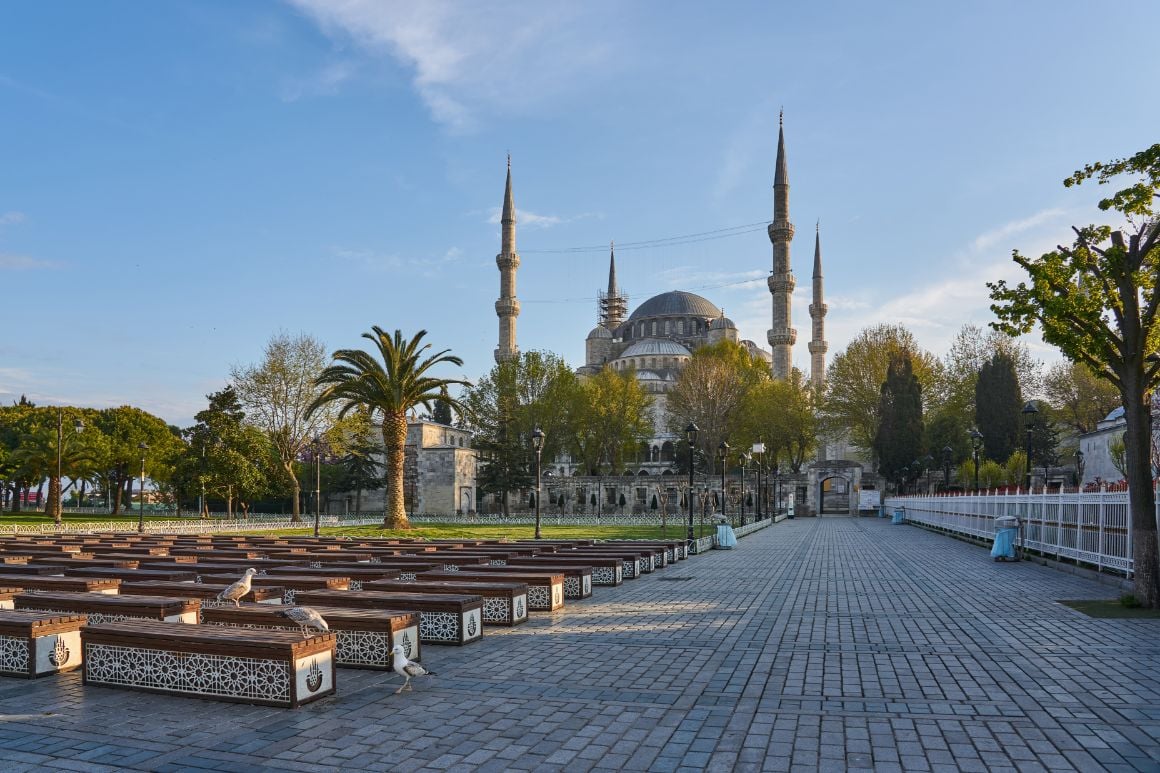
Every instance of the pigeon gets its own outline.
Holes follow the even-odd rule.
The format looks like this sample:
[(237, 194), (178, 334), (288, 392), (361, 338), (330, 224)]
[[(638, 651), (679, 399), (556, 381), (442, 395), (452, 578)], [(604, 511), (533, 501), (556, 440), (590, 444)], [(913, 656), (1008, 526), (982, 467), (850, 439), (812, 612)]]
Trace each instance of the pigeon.
[(410, 660), (406, 656), (404, 646), (397, 643), (392, 650), (394, 671), (404, 677), (404, 684), (394, 694), (398, 694), (405, 689), (411, 690), (410, 681), (412, 677), (435, 675), (435, 672), (430, 671), (421, 664)]
[(217, 600), (222, 601), (233, 601), (236, 607), (240, 607), (240, 600), (251, 591), (251, 578), (257, 574), (257, 570), (253, 568), (248, 568), (241, 579), (231, 584), (218, 594)]
[(286, 618), (299, 625), (304, 638), (308, 638), (310, 628), (312, 628), (319, 632), (329, 631), (329, 626), (323, 617), (315, 610), (310, 607), (290, 607), (277, 613), (280, 616)]

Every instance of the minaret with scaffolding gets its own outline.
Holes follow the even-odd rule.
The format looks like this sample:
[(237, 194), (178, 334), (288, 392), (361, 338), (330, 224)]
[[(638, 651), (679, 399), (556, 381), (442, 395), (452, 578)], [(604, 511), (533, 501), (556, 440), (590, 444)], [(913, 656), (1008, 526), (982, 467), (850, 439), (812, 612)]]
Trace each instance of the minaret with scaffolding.
[(599, 323), (610, 331), (615, 331), (622, 323), (626, 317), (628, 297), (621, 293), (617, 282), (615, 260), (614, 241), (610, 246), (610, 264), (607, 290), (599, 293), (598, 305)]

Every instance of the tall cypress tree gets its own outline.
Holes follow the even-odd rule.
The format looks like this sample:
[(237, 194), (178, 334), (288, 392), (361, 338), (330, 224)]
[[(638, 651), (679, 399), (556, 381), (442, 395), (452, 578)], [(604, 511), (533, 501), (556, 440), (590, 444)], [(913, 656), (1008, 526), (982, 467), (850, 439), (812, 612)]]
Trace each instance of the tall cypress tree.
[(983, 437), (985, 458), (1001, 463), (1006, 462), (1012, 453), (1020, 448), (1021, 412), (1022, 405), (1021, 392), (1014, 361), (1005, 354), (997, 352), (981, 368), (976, 385), (976, 424)]
[(873, 446), (879, 460), (879, 470), (891, 480), (898, 483), (901, 479), (900, 470), (922, 454), (924, 433), (923, 428), (921, 385), (914, 373), (910, 357), (906, 354), (900, 354), (893, 357), (888, 368), (886, 379), (880, 388), (879, 408), (880, 424)]

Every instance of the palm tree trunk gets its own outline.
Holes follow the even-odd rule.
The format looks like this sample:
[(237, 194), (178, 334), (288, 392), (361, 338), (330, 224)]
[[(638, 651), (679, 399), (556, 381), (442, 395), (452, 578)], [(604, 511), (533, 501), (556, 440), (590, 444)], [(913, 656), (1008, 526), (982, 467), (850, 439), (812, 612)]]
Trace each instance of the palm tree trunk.
[(55, 523), (60, 524), (61, 520), (61, 510), (57, 507), (58, 499), (57, 493), (60, 486), (60, 479), (54, 476), (49, 478), (48, 499), (45, 508), (46, 516), (51, 517)]
[(407, 425), (405, 413), (399, 412), (385, 415), (382, 426), (382, 434), (385, 448), (386, 474), (386, 490), (384, 520), (384, 529), (409, 529), (410, 525), (405, 508), (403, 484)]

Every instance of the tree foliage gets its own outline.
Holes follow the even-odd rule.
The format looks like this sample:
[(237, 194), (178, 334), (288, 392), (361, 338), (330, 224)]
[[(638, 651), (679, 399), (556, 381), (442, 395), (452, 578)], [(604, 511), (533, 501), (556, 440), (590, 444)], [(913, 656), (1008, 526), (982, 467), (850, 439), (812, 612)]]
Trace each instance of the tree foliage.
[(879, 461), (879, 469), (891, 480), (897, 483), (905, 478), (900, 472), (914, 460), (922, 458), (924, 437), (923, 428), (922, 386), (913, 370), (911, 359), (905, 352), (900, 352), (893, 359), (888, 367), (886, 377), (880, 388), (879, 404), (876, 412), (880, 418), (877, 432), (872, 447)]
[(835, 356), (827, 371), (825, 400), (821, 409), (825, 433), (837, 435), (847, 431), (853, 444), (861, 449), (872, 449), (878, 432), (880, 419), (879, 408), (882, 385), (885, 381), (890, 364), (898, 355), (907, 355), (911, 361), (912, 371), (921, 388), (925, 408), (937, 403), (937, 387), (941, 374), (941, 362), (919, 347), (912, 333), (903, 326), (883, 323), (863, 329), (848, 345), (846, 349)]
[(1013, 362), (1018, 382), (1024, 395), (1038, 392), (1041, 382), (1042, 363), (1032, 356), (1028, 347), (1018, 339), (994, 329), (982, 328), (973, 324), (965, 324), (957, 334), (943, 359), (941, 412), (956, 412), (966, 426), (973, 426), (976, 414), (976, 386), (979, 374), (985, 365), (998, 353)]
[(305, 409), (304, 421), (309, 422), (319, 415), (328, 415), (330, 406), (338, 406), (337, 418), (341, 418), (356, 410), (364, 411), (372, 421), (381, 416), (381, 428), (386, 460), (386, 486), (384, 528), (409, 528), (404, 500), (403, 479), (408, 412), (421, 405), (428, 412), (437, 398), (445, 401), (455, 410), (462, 411), (462, 405), (449, 396), (448, 387), (455, 385), (468, 386), (467, 381), (431, 375), (431, 371), (441, 365), (462, 366), (462, 360), (445, 350), (424, 356), (430, 345), (422, 342), (427, 331), (421, 330), (409, 340), (397, 329), (391, 336), (377, 326), (362, 336), (375, 344), (375, 353), (357, 349), (340, 349), (332, 355), (333, 363), (318, 375), (316, 382), (321, 391)]
[(983, 453), (986, 458), (1000, 462), (1006, 460), (1019, 446), (1020, 433), (1023, 426), (1021, 411), (1023, 407), (1022, 394), (1013, 359), (1002, 352), (997, 352), (981, 367), (976, 384), (976, 399), (975, 424), (983, 438)]
[(720, 443), (744, 434), (743, 409), (749, 390), (769, 379), (767, 366), (750, 355), (747, 349), (729, 340), (698, 348), (683, 369), (667, 397), (668, 430), (682, 438), (689, 422), (695, 423), (699, 429), (697, 448), (709, 458), (713, 457)]
[(1037, 324), (1047, 342), (1059, 348), (1070, 361), (1081, 363), (1118, 389), (1126, 418), (1125, 462), (1128, 473), (1135, 594), (1146, 606), (1160, 606), (1160, 570), (1151, 468), (1152, 418), (1146, 395), (1156, 386), (1160, 362), (1146, 360), (1160, 342), (1156, 319), (1160, 298), (1160, 220), (1155, 209), (1160, 198), (1160, 143), (1127, 158), (1086, 165), (1063, 182), (1069, 188), (1095, 178), (1102, 186), (1129, 174), (1136, 180), (1098, 202), (1101, 211), (1118, 213), (1121, 225), (1091, 225), (1073, 228), (1075, 240), (1035, 259), (1013, 252), (1013, 260), (1027, 273), (1027, 280), (1012, 286), (1003, 280), (989, 284), (998, 329), (1013, 335), (1028, 332)]
[(295, 521), (300, 520), (300, 484), (295, 464), (312, 439), (326, 431), (333, 419), (332, 413), (325, 404), (311, 412), (323, 389), (317, 382), (327, 362), (325, 345), (305, 333), (294, 335), (280, 331), (267, 342), (261, 363), (231, 367), (231, 379), (238, 398), (245, 411), (247, 421), (261, 429), (269, 439), (292, 493), (292, 513)]
[(1098, 423), (1120, 404), (1120, 396), (1114, 385), (1105, 379), (1096, 377), (1087, 366), (1077, 362), (1062, 361), (1049, 368), (1043, 380), (1043, 392), (1047, 399), (1058, 411), (1060, 420), (1065, 426), (1080, 434), (1095, 431)]

